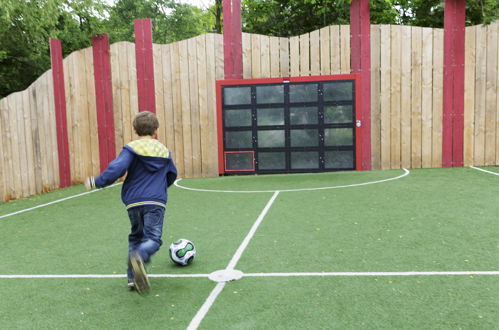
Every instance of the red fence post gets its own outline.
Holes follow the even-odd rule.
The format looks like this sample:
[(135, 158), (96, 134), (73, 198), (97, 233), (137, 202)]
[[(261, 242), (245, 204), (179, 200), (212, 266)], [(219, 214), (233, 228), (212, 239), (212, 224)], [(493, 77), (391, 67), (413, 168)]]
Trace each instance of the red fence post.
[(116, 156), (115, 145), (114, 120), (113, 111), (112, 86), (111, 77), (110, 60), (109, 39), (107, 34), (102, 34), (92, 37), (92, 40), (95, 90), (96, 96), (96, 106), (99, 144), (100, 168), (102, 172), (107, 166)]
[(224, 71), (225, 79), (243, 79), (242, 53), (242, 41), (241, 18), (241, 7), (240, 0), (223, 0), (223, 12), (224, 32), (223, 36), (224, 40)]
[(362, 136), (361, 146), (362, 170), (368, 170), (372, 169), (371, 162), (371, 100), (370, 43), (370, 11), (369, 0), (352, 0), (350, 9), (351, 57), (351, 72), (360, 74), (362, 103), (360, 107), (356, 107), (360, 112)]
[(465, 20), (466, 0), (445, 0), (444, 25), (444, 67), (443, 90), (443, 130), (442, 153), (442, 167), (463, 166), (464, 114), (464, 82)]
[(145, 110), (156, 113), (155, 102), (154, 66), (153, 63), (152, 38), (152, 26), (151, 19), (135, 19), (134, 22), (135, 44), (137, 79), (138, 95), (138, 103), (139, 111), (145, 111)]
[(59, 167), (60, 187), (62, 188), (70, 186), (71, 182), (71, 176), (69, 152), (67, 124), (66, 107), (63, 66), (62, 49), (61, 41), (56, 39), (50, 38), (50, 44), (51, 64), (52, 68), (53, 84), (55, 108), (58, 154)]

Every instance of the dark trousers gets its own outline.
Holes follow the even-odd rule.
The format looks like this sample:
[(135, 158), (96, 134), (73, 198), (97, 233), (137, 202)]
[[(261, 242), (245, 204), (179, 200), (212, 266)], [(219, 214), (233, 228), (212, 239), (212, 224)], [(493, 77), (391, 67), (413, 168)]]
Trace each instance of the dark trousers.
[[(149, 262), (152, 255), (157, 252), (162, 244), (161, 238), (163, 230), (163, 225), (165, 209), (163, 207), (154, 205), (144, 205), (142, 206), (134, 207), (128, 210), (128, 213), (131, 225), (131, 232), (128, 237), (129, 245), (128, 252), (129, 256), (133, 253), (138, 253), (142, 258), (145, 263)], [(133, 277), (130, 266), (128, 264), (128, 278), (132, 279)]]

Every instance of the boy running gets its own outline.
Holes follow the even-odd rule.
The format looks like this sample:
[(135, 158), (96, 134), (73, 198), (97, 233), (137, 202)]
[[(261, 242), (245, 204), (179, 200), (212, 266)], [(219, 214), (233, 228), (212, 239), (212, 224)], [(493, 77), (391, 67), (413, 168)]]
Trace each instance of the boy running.
[(162, 244), (161, 236), (162, 236), (164, 216), (167, 200), (167, 189), (175, 180), (177, 176), (177, 170), (172, 159), (170, 151), (160, 142), (156, 139), (159, 123), (155, 115), (147, 110), (136, 114), (133, 123), (133, 128), (140, 138), (125, 145), (117, 158), (110, 163), (107, 168), (97, 177), (90, 177), (85, 180), (86, 189), (102, 188), (112, 184), (126, 173), (127, 175), (122, 187), (122, 200), (126, 207), (131, 225), (131, 232), (128, 237), (129, 244), (128, 251), (128, 286), (131, 290), (135, 290), (140, 294), (146, 294), (149, 290), (150, 286), (144, 264), (149, 262), (152, 255), (157, 252)]

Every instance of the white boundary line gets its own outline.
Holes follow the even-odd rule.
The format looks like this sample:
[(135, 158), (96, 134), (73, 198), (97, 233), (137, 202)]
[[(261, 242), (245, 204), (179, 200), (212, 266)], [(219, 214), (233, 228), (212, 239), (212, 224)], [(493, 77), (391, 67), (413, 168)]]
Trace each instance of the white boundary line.
[(482, 169), (477, 167), (471, 166), (470, 167), (470, 168), (480, 171), (491, 174), (498, 176), (499, 176), (499, 173), (494, 172)]
[[(276, 191), (267, 203), (255, 222), (247, 235), (237, 250), (225, 270), (233, 270), (256, 231), (258, 227), (263, 220), (265, 216), (279, 194), (279, 191)], [(187, 328), (189, 330), (196, 330), (215, 301), (218, 296), (221, 292), (225, 286), (226, 282), (219, 282), (215, 287), (189, 324)]]
[[(29, 208), (3, 215), (0, 216), (0, 219), (19, 214), (47, 206), (59, 203), (67, 200), (86, 195), (102, 190), (102, 189), (96, 189), (94, 190), (88, 191), (57, 200), (44, 204), (38, 205), (34, 207)], [(122, 184), (121, 181), (120, 183), (116, 183), (107, 187), (103, 188), (104, 189), (106, 189)]]
[(179, 183), (182, 179), (176, 180), (174, 184), (179, 188), (192, 191), (209, 192), (232, 193), (267, 193), (279, 191), (280, 192), (291, 192), (308, 191), (323, 190), (344, 188), (360, 186), (375, 184), (399, 179), (405, 177), (411, 172), (403, 167), (404, 174), (396, 177), (380, 180), (362, 183), (348, 185), (336, 186), (325, 187), (309, 188), (289, 189), (275, 190), (255, 190), (251, 191), (235, 190), (218, 190), (202, 189), (185, 187), (180, 185)]
[[(391, 276), (396, 277), (421, 276), (468, 276), (473, 275), (492, 276), (499, 275), (499, 271), (410, 271), (406, 272), (300, 272), (278, 273), (245, 273), (242, 277), (387, 277)], [(126, 278), (126, 274), (83, 274), (51, 275), (34, 275), (25, 274), (21, 275), (0, 275), (0, 279), (84, 279), (105, 279)], [(147, 274), (151, 278), (209, 278), (209, 274)], [(219, 282), (223, 284), (228, 282)]]

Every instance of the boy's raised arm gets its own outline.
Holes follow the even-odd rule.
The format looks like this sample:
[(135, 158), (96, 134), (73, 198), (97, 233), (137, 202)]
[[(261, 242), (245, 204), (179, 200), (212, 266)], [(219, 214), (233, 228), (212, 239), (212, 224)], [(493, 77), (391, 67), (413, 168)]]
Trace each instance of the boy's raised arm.
[(121, 177), (125, 174), (133, 159), (133, 155), (131, 152), (124, 148), (116, 159), (114, 159), (102, 173), (98, 176), (94, 178), (93, 176), (86, 178), (84, 184), (86, 189), (88, 190), (96, 188), (102, 188), (114, 183), (117, 179)]

